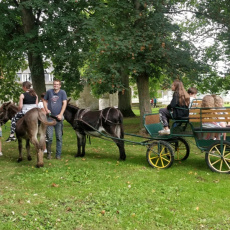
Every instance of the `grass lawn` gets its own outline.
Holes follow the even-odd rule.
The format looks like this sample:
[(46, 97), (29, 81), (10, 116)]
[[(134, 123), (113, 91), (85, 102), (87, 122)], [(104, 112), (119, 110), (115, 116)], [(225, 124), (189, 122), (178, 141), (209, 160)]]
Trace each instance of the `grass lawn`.
[[(139, 107), (135, 106), (136, 107), (132, 107), (133, 112), (138, 116), (140, 116), (140, 112)], [(158, 112), (160, 108), (158, 107), (156, 108), (152, 108), (152, 113), (158, 113)]]
[[(25, 160), (19, 163), (16, 162), (18, 156), (17, 143), (5, 143), (10, 130), (3, 127), (3, 152), (4, 156), (0, 158), (0, 201), (1, 205), (0, 224), (0, 230), (23, 229), (69, 229), (73, 230), (100, 229), (203, 229), (230, 229), (230, 209), (229, 202), (230, 192), (229, 175), (220, 174), (211, 172), (205, 162), (204, 155), (194, 144), (193, 139), (188, 139), (191, 149), (190, 157), (184, 162), (174, 162), (171, 168), (160, 170), (151, 168), (146, 159), (146, 147), (138, 145), (126, 144), (127, 161), (118, 161), (118, 149), (114, 143), (96, 138), (91, 138), (91, 145), (87, 139), (86, 154), (85, 158), (74, 158), (77, 147), (75, 134), (69, 123), (64, 123), (63, 149), (62, 160), (50, 160), (44, 159), (45, 166), (39, 169), (35, 168), (36, 158), (34, 154), (33, 161)], [(125, 131), (134, 133), (138, 131), (140, 117), (124, 119)], [(55, 152), (55, 142), (51, 149)], [(128, 138), (134, 140), (137, 138)]]

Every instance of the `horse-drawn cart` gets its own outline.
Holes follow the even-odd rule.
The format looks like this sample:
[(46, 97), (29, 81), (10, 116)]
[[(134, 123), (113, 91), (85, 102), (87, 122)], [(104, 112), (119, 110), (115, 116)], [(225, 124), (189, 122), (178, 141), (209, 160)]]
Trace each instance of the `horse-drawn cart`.
[[(93, 125), (90, 119), (86, 119), (88, 116), (83, 116), (79, 118), (74, 115), (75, 119), (71, 119), (75, 122), (82, 128), (92, 130), (85, 132), (85, 135), (94, 132), (94, 136), (101, 137), (107, 140), (112, 139), (117, 145), (120, 151), (120, 159), (125, 160), (124, 142), (139, 145), (146, 146), (147, 150), (146, 155), (148, 163), (155, 168), (168, 168), (173, 164), (174, 160), (181, 161), (186, 160), (190, 153), (190, 147), (187, 140), (194, 138), (197, 147), (206, 154), (205, 159), (208, 166), (212, 171), (223, 173), (230, 173), (230, 136), (224, 140), (224, 133), (230, 133), (230, 127), (222, 128), (203, 128), (204, 123), (230, 122), (230, 108), (205, 108), (195, 107), (190, 109), (189, 117), (178, 120), (172, 120), (170, 135), (159, 135), (158, 132), (163, 129), (163, 127), (159, 120), (159, 114), (145, 114), (143, 118), (144, 125), (149, 135), (148, 137), (133, 134), (125, 133), (119, 136), (114, 130), (118, 130), (122, 131), (123, 128), (118, 128), (123, 123), (119, 122), (112, 122), (109, 116), (113, 114), (109, 112), (114, 110), (114, 114), (120, 115), (119, 111), (115, 109), (106, 109), (107, 111), (102, 110), (99, 114), (104, 114), (103, 116), (99, 116), (100, 124), (104, 124), (104, 131), (97, 125)], [(124, 136), (132, 136), (142, 141), (132, 141)], [(208, 138), (206, 136), (211, 133), (216, 139), (216, 140)], [(79, 109), (75, 108), (74, 114), (80, 114), (76, 111)], [(73, 109), (74, 106), (68, 105), (69, 109)], [(84, 154), (78, 154), (75, 156), (84, 156)], [(121, 119), (115, 116), (117, 121)], [(200, 103), (194, 103), (198, 105)]]
[(196, 145), (201, 151), (205, 152), (205, 160), (208, 166), (212, 171), (222, 173), (230, 173), (230, 136), (226, 135), (226, 134), (230, 133), (230, 127), (220, 127), (204, 128), (202, 124), (207, 123), (230, 122), (230, 108), (192, 108), (188, 119), (173, 121), (170, 131), (170, 135), (159, 136), (158, 131), (162, 129), (162, 125), (159, 121), (159, 114), (148, 114), (144, 115), (144, 125), (152, 140), (148, 142), (148, 147), (146, 155), (148, 161), (151, 166), (157, 168), (167, 168), (171, 166), (174, 160), (185, 160), (189, 157), (190, 149), (188, 143), (184, 138), (194, 138)]

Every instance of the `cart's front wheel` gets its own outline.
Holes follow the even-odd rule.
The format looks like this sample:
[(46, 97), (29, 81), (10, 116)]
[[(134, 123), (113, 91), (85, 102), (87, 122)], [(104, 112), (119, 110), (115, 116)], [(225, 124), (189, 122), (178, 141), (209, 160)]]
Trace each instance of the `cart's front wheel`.
[(179, 137), (177, 137), (171, 144), (174, 148), (174, 160), (178, 161), (182, 161), (187, 159), (189, 157), (190, 149), (188, 142), (183, 138)]
[(223, 142), (223, 144), (222, 146), (219, 140), (218, 142), (216, 142), (208, 148), (207, 152), (206, 153), (205, 159), (208, 166), (212, 171), (222, 173), (230, 173), (230, 143), (226, 141)]
[(164, 141), (153, 141), (149, 146), (147, 150), (146, 155), (149, 165), (155, 168), (168, 168), (173, 164), (174, 158), (173, 149), (169, 143)]

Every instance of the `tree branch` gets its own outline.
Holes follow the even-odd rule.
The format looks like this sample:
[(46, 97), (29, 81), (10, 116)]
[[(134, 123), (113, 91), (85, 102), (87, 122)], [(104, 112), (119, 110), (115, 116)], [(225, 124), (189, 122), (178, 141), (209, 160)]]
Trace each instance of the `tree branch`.
[(38, 26), (39, 22), (39, 19), (41, 15), (41, 11), (42, 12), (39, 8), (37, 15), (36, 13), (35, 22)]
[(13, 0), (13, 1), (18, 8), (19, 6), (19, 2), (18, 4), (17, 0)]

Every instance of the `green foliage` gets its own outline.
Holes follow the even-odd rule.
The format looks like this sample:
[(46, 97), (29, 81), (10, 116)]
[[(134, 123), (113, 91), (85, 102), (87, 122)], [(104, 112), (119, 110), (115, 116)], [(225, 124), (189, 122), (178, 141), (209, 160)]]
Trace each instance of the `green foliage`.
[[(174, 78), (184, 79), (190, 85), (195, 83), (200, 86), (200, 80), (207, 76), (217, 76), (220, 81), (216, 63), (224, 58), (220, 51), (224, 50), (225, 54), (229, 56), (229, 25), (228, 21), (229, 15), (229, 4), (223, 0), (217, 2), (209, 0), (201, 1), (188, 0), (178, 1), (164, 1), (136, 0), (132, 1), (122, 0), (87, 0), (67, 1), (61, 0), (41, 1), (43, 0), (20, 1), (2, 0), (0, 4), (0, 31), (1, 35), (0, 42), (0, 51), (12, 61), (16, 67), (20, 67), (21, 59), (27, 57), (28, 53), (32, 52), (34, 56), (41, 56), (44, 62), (52, 62), (55, 76), (64, 81), (63, 88), (76, 99), (86, 82), (90, 84), (94, 95), (99, 96), (107, 92), (111, 93), (125, 90), (125, 84), (121, 78), (122, 74), (129, 75), (132, 82), (136, 81), (137, 77), (145, 75), (151, 78), (150, 96), (154, 96), (159, 87), (166, 88)], [(191, 41), (183, 37), (184, 32), (190, 32), (192, 36), (205, 34), (209, 36), (216, 35), (221, 44), (217, 42), (211, 47), (201, 50), (192, 45)], [(183, 26), (176, 25), (172, 18), (185, 9), (195, 12), (196, 19), (184, 21)], [(34, 29), (27, 31), (23, 26), (22, 13), (23, 9), (28, 11), (30, 18), (26, 23)], [(13, 74), (4, 74), (5, 81), (14, 84)], [(205, 91), (206, 85), (202, 85), (200, 91)], [(228, 76), (228, 69), (221, 75)], [(0, 68), (8, 68), (3, 66)]]
[[(1, 78), (0, 81), (1, 88), (0, 91), (0, 98), (1, 102), (3, 102), (12, 101), (17, 103), (19, 100), (19, 96), (22, 92), (21, 85), (19, 83), (15, 82), (15, 75), (11, 76), (8, 75), (7, 78)], [(13, 86), (12, 83), (12, 82), (14, 82)]]
[(215, 32), (215, 39), (221, 43), (221, 45), (216, 53), (218, 56), (218, 54), (224, 59), (225, 65), (224, 75), (229, 75), (229, 70), (230, 72), (229, 65), (230, 61), (229, 57), (230, 49), (230, 27), (229, 23), (230, 11), (230, 6), (229, 2), (223, 0), (217, 1), (213, 1), (208, 0), (201, 2), (198, 9), (201, 18), (205, 18), (209, 20), (209, 22), (212, 22), (213, 28)]
[[(31, 63), (31, 53), (33, 58), (41, 56), (44, 62), (48, 62), (52, 61), (55, 69), (54, 73), (56, 77), (65, 81), (64, 88), (70, 95), (72, 93), (75, 98), (83, 87), (80, 77), (79, 70), (84, 61), (80, 54), (86, 50), (88, 46), (87, 35), (86, 37), (87, 32), (84, 28), (84, 21), (88, 15), (83, 10), (87, 10), (88, 2), (82, 1), (67, 1), (61, 0), (43, 1), (39, 0), (25, 1), (17, 1), (5, 0), (0, 2), (0, 19), (1, 23), (0, 28), (1, 38), (0, 51), (4, 50), (7, 55), (11, 53), (15, 56), (27, 58), (30, 66), (30, 67), (38, 64), (36, 63)], [(33, 68), (33, 74), (43, 71), (40, 70), (41, 66)], [(19, 66), (20, 63), (15, 59), (16, 66)], [(7, 79), (7, 80), (13, 83), (11, 78)]]
[(198, 88), (197, 86), (199, 92), (205, 94), (203, 93), (214, 94), (227, 94), (227, 90), (228, 92), (230, 89), (230, 76), (222, 77), (217, 76), (215, 72), (211, 72), (208, 76), (204, 76), (199, 79), (198, 78), (198, 82), (202, 82), (202, 84), (197, 84)]
[(0, 101), (4, 102), (9, 101), (13, 101), (17, 103), (19, 99), (19, 96), (22, 91), (21, 86), (20, 84), (15, 81), (18, 80), (16, 76), (17, 70), (20, 68), (24, 68), (25, 64), (24, 60), (17, 57), (12, 56), (4, 54), (2, 50), (0, 57)]
[(196, 42), (197, 49), (193, 51), (206, 69), (193, 76), (193, 81), (190, 75), (186, 76), (189, 79), (185, 81), (197, 87), (200, 92), (205, 93), (215, 93), (219, 94), (221, 92), (225, 93), (229, 88), (229, 61), (230, 39), (228, 17), (229, 19), (230, 6), (228, 2), (224, 0), (216, 1), (209, 0), (199, 1), (186, 1), (183, 9), (190, 10), (193, 15), (191, 20), (191, 16), (181, 24), (184, 26), (182, 28), (183, 32), (190, 34), (190, 39)]
[(160, 95), (158, 95), (158, 91), (162, 89), (162, 87), (160, 79), (152, 78), (150, 80), (149, 86), (150, 98), (152, 98), (156, 97), (157, 98), (162, 96)]
[(106, 1), (106, 5), (103, 1), (98, 1), (94, 7), (95, 11), (90, 14), (87, 23), (91, 44), (91, 50), (86, 55), (88, 60), (86, 70), (84, 73), (94, 92), (98, 95), (108, 92), (122, 91), (124, 88), (121, 81), (121, 72), (129, 73), (131, 82), (136, 82), (137, 76), (144, 74), (153, 79), (153, 84), (158, 86), (154, 89), (150, 89), (151, 95), (154, 95), (154, 92), (165, 79), (171, 79), (180, 78), (186, 74), (190, 74), (196, 70), (196, 73), (203, 70), (204, 66), (198, 61), (193, 58), (190, 48), (191, 44), (187, 41), (183, 41), (180, 29), (177, 25), (172, 23), (171, 16), (168, 12), (173, 12), (177, 6), (177, 1), (166, 2), (156, 1)]

